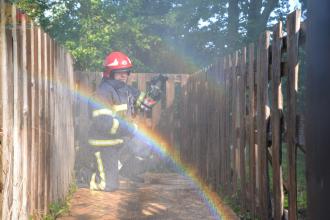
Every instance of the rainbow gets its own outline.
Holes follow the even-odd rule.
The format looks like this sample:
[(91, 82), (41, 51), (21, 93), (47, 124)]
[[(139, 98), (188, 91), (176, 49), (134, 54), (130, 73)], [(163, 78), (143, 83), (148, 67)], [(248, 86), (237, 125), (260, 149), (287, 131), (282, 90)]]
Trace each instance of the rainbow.
[[(232, 211), (223, 203), (216, 192), (212, 191), (202, 179), (198, 174), (196, 170), (180, 159), (179, 152), (158, 134), (153, 131), (142, 124), (138, 124), (139, 129), (136, 135), (139, 139), (146, 143), (146, 145), (150, 147), (152, 151), (156, 153), (163, 158), (169, 158), (171, 162), (180, 173), (192, 180), (193, 184), (198, 190), (198, 192), (201, 198), (207, 206), (211, 214), (214, 219), (229, 219), (233, 218)], [(65, 82), (56, 81), (56, 84), (66, 90), (75, 95), (85, 102), (91, 102), (95, 105), (104, 108), (112, 108), (106, 102), (100, 99), (90, 97), (90, 90), (86, 85), (79, 84), (79, 89), (74, 90), (67, 86)], [(133, 125), (123, 118), (118, 119), (124, 121), (131, 126)]]

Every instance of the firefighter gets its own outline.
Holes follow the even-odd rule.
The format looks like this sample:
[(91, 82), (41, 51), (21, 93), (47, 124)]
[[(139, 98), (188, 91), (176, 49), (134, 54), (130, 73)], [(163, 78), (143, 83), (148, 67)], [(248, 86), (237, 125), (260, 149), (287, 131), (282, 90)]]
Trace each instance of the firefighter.
[(127, 85), (127, 81), (133, 66), (131, 61), (128, 56), (121, 52), (112, 52), (104, 59), (104, 70), (102, 79), (96, 91), (94, 99), (98, 101), (90, 104), (91, 124), (89, 128), (88, 143), (94, 155), (93, 171), (91, 174), (89, 186), (91, 190), (96, 190), (111, 191), (115, 190), (119, 187), (118, 160), (120, 150), (128, 140), (132, 138), (137, 129), (135, 125), (130, 122), (135, 113), (135, 109), (142, 108), (149, 111), (156, 102), (146, 96), (146, 94), (131, 86)]

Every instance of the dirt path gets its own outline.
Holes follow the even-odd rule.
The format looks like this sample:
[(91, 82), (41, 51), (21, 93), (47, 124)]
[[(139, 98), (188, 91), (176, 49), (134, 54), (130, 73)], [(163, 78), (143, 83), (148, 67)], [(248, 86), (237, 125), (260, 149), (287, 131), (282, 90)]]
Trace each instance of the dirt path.
[[(128, 220), (134, 219), (135, 220), (166, 220), (189, 220), (195, 219), (200, 220), (215, 219), (211, 214), (208, 208), (197, 193), (197, 189), (193, 186), (189, 180), (177, 174), (146, 174), (144, 177), (145, 183), (136, 183), (126, 180), (122, 180), (120, 190), (113, 192), (92, 192), (87, 189), (80, 188), (75, 194), (71, 203), (71, 209), (69, 215), (61, 218), (63, 220), (75, 220), (100, 219), (109, 220), (113, 219)], [(228, 208), (228, 212), (234, 219), (233, 213)]]

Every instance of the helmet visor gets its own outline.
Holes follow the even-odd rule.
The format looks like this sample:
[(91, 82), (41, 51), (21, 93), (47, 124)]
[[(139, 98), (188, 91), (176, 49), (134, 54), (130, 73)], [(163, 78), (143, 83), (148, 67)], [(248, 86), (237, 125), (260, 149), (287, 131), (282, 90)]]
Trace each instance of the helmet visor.
[(127, 72), (129, 76), (130, 72), (131, 74), (131, 69), (116, 69), (114, 70), (113, 70), (110, 72), (114, 74), (115, 73), (122, 73)]

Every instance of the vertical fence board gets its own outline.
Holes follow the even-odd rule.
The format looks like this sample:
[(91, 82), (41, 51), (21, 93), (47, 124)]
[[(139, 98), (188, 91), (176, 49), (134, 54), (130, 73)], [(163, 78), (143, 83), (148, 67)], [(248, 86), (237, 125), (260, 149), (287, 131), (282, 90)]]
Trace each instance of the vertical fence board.
[[(219, 58), (216, 63), (216, 67), (215, 69), (214, 76), (216, 80), (213, 82), (214, 92), (214, 104), (213, 108), (215, 109), (214, 115), (215, 114), (214, 140), (212, 144), (214, 156), (215, 163), (214, 161), (213, 166), (214, 180), (214, 184), (213, 188), (218, 191), (220, 184), (220, 178), (221, 180), (220, 173), (222, 163), (221, 158), (221, 148), (220, 144), (221, 140), (220, 134), (221, 135), (220, 125), (221, 121), (220, 116), (221, 118), (221, 90), (220, 92), (221, 86), (221, 81), (220, 81), (222, 65), (224, 64), (222, 62)], [(212, 161), (210, 161), (211, 163), (212, 165)]]
[(288, 155), (288, 165), (289, 173), (288, 171), (289, 183), (289, 219), (293, 220), (297, 219), (297, 193), (296, 170), (296, 114), (296, 103), (298, 88), (298, 72), (299, 68), (298, 61), (298, 46), (300, 23), (300, 11), (296, 11), (288, 16), (287, 23), (287, 28), (288, 34), (287, 41), (288, 63), (288, 77), (287, 100), (288, 106), (287, 110), (288, 114), (287, 123), (287, 133)]
[(271, 79), (272, 95), (271, 121), (272, 129), (272, 157), (273, 177), (274, 211), (274, 219), (278, 220), (282, 219), (283, 213), (283, 202), (284, 202), (282, 173), (281, 160), (281, 154), (280, 156), (282, 142), (281, 137), (282, 132), (281, 129), (281, 114), (283, 110), (282, 98), (281, 85), (281, 62), (282, 40), (282, 24), (281, 22), (274, 27), (274, 31), (272, 47), (272, 75)]
[(232, 192), (232, 171), (231, 160), (232, 162), (231, 153), (231, 122), (232, 118), (231, 113), (231, 105), (232, 99), (231, 101), (232, 93), (232, 75), (231, 71), (233, 64), (232, 58), (230, 54), (228, 57), (228, 62), (226, 74), (227, 76), (227, 82), (226, 91), (227, 89), (226, 96), (226, 131), (227, 129), (226, 138), (226, 147), (225, 145), (226, 153), (226, 177), (227, 175), (226, 191), (229, 196)]
[(205, 70), (202, 72), (204, 73), (199, 76), (200, 78), (198, 82), (199, 89), (197, 94), (196, 95), (196, 101), (198, 105), (198, 101), (201, 97), (201, 106), (204, 106), (203, 110), (200, 106), (196, 107), (198, 108), (198, 117), (196, 125), (196, 130), (199, 138), (198, 145), (197, 143), (196, 147), (198, 150), (196, 156), (196, 158), (200, 160), (199, 161), (198, 168), (199, 166), (200, 176), (203, 178), (204, 182), (207, 178), (207, 160), (208, 150), (207, 129), (207, 118), (209, 113), (207, 101), (209, 103), (207, 91), (206, 87), (209, 85), (207, 85), (206, 76), (207, 74)]
[(1, 44), (1, 70), (2, 92), (2, 101), (3, 105), (2, 109), (3, 127), (2, 152), (2, 176), (3, 184), (2, 219), (10, 219), (12, 215), (10, 211), (12, 207), (12, 183), (13, 179), (12, 172), (13, 172), (12, 168), (13, 162), (12, 163), (13, 145), (12, 139), (13, 121), (13, 88), (12, 65), (11, 61), (12, 55), (12, 43), (11, 34), (7, 34), (6, 26), (7, 18), (5, 14), (6, 2), (3, 0), (1, 2), (1, 38), (0, 36)]
[(225, 181), (225, 175), (224, 177), (225, 171), (225, 161), (224, 140), (225, 134), (224, 136), (225, 126), (224, 128), (225, 122), (225, 116), (224, 118), (225, 106), (224, 100), (225, 98), (225, 86), (224, 69), (225, 63), (223, 58), (220, 58), (219, 64), (220, 62), (219, 73), (219, 91), (218, 89), (219, 97), (219, 109), (220, 107), (219, 116), (219, 122), (218, 120), (219, 128), (219, 147), (220, 149), (219, 154), (220, 152), (219, 158), (220, 162), (219, 177), (218, 187), (220, 188), (221, 192), (223, 192), (223, 188)]
[(13, 133), (13, 170), (13, 200), (12, 209), (17, 211), (12, 212), (12, 219), (18, 219), (22, 217), (22, 193), (22, 167), (22, 150), (21, 146), (22, 142), (21, 135), (20, 136), (21, 131), (20, 128), (22, 120), (21, 114), (22, 106), (22, 76), (21, 72), (19, 55), (21, 47), (20, 42), (21, 37), (18, 32), (18, 28), (16, 12), (16, 7), (12, 5), (12, 13), (11, 11), (12, 19), (12, 29), (13, 51), (13, 75), (14, 81), (13, 85), (14, 91), (14, 95), (13, 99), (14, 105), (14, 110)]
[(39, 63), (38, 56), (38, 29), (32, 23), (31, 36), (31, 42), (32, 40), (31, 49), (31, 62), (33, 67), (31, 69), (32, 76), (31, 77), (32, 90), (31, 95), (31, 104), (32, 110), (31, 108), (32, 126), (32, 140), (31, 147), (32, 145), (31, 154), (31, 175), (32, 179), (31, 184), (31, 202), (32, 200), (31, 209), (32, 213), (36, 212), (38, 205), (38, 192), (37, 188), (38, 182), (38, 168), (39, 164), (38, 157), (39, 141), (38, 143), (39, 137), (39, 132), (38, 128), (39, 122), (38, 112), (39, 106), (39, 98), (38, 93), (39, 89), (38, 69), (38, 61)]
[(221, 70), (222, 87), (221, 92), (222, 90), (221, 97), (221, 104), (222, 108), (221, 113), (221, 123), (220, 125), (221, 137), (220, 137), (222, 141), (221, 146), (220, 145), (222, 151), (221, 152), (222, 172), (221, 170), (221, 186), (222, 192), (225, 192), (226, 184), (226, 171), (227, 173), (226, 164), (226, 130), (227, 132), (226, 125), (226, 83), (226, 60), (224, 57), (222, 60), (223, 64)]
[(34, 70), (33, 59), (33, 47), (34, 43), (33, 38), (33, 28), (32, 30), (33, 25), (30, 19), (26, 18), (26, 74), (26, 78), (24, 81), (25, 86), (24, 87), (24, 112), (26, 119), (24, 119), (26, 123), (26, 127), (23, 129), (26, 129), (27, 141), (27, 159), (28, 157), (27, 164), (27, 170), (26, 177), (28, 182), (26, 188), (28, 195), (28, 201), (27, 199), (28, 205), (28, 213), (32, 213), (33, 208), (33, 203), (32, 196), (33, 192), (31, 191), (32, 187), (32, 179), (33, 181), (32, 172), (32, 153), (33, 149), (32, 142), (33, 137), (32, 118), (32, 74)]
[(30, 124), (30, 117), (29, 89), (29, 82), (30, 78), (27, 69), (27, 29), (27, 25), (26, 16), (22, 14), (21, 19), (21, 26), (20, 30), (21, 38), (21, 49), (20, 51), (21, 55), (20, 60), (21, 58), (22, 92), (22, 117), (23, 115), (22, 122), (22, 159), (23, 157), (22, 164), (22, 183), (23, 181), (22, 188), (22, 206), (23, 216), (27, 216), (29, 212), (28, 207), (28, 202), (29, 194), (28, 196), (29, 182), (29, 171), (30, 151), (29, 152), (30, 144), (31, 131)]
[(37, 35), (38, 43), (37, 41), (38, 49), (38, 80), (39, 88), (38, 92), (39, 100), (39, 107), (38, 112), (39, 122), (38, 127), (39, 137), (38, 141), (39, 146), (38, 153), (38, 180), (38, 213), (42, 214), (44, 207), (44, 198), (43, 196), (45, 192), (44, 186), (45, 172), (44, 174), (45, 166), (44, 156), (45, 138), (45, 133), (44, 126), (45, 122), (44, 113), (44, 96), (45, 98), (44, 89), (44, 61), (43, 40), (44, 38), (42, 29), (38, 26), (38, 37)]
[(246, 48), (243, 48), (242, 51), (239, 69), (240, 67), (239, 86), (239, 130), (240, 138), (239, 142), (240, 158), (240, 181), (241, 197), (241, 201), (242, 209), (245, 210), (246, 206), (246, 174), (245, 169), (246, 171), (245, 165), (246, 167), (245, 158), (245, 143), (246, 145), (245, 137), (246, 125), (245, 127), (246, 121), (245, 123), (246, 107), (246, 99), (245, 101), (246, 93)]
[[(152, 118), (148, 120), (151, 120), (152, 124), (152, 129), (155, 129), (157, 126), (160, 120), (161, 114), (161, 109), (162, 111), (161, 106), (162, 106), (160, 101), (159, 103), (158, 103), (153, 107), (152, 112)], [(148, 121), (147, 124), (149, 124)]]
[[(50, 58), (49, 67), (50, 71), (49, 76), (50, 85), (49, 90), (50, 88), (49, 95), (50, 103), (50, 107), (49, 112), (50, 110), (50, 116), (49, 116), (51, 121), (54, 122), (54, 79), (53, 81), (54, 75), (54, 62), (55, 58), (54, 47), (54, 43), (51, 39), (50, 42)], [(54, 123), (50, 123), (49, 130), (50, 134), (50, 138), (49, 155), (50, 153), (49, 160), (49, 173), (52, 175), (49, 175), (49, 201), (53, 201), (54, 196), (53, 195), (53, 191), (54, 185), (52, 177), (53, 175), (53, 166), (54, 162), (53, 158), (54, 140)]]
[[(169, 109), (171, 108), (173, 112), (174, 111), (175, 111), (173, 104), (174, 104), (175, 94), (175, 84), (174, 77), (169, 77), (168, 81), (166, 83), (166, 108)], [(169, 129), (169, 133), (170, 143), (172, 147), (174, 144), (174, 135), (175, 129)], [(177, 123), (174, 119), (174, 114), (171, 114), (170, 118), (170, 122), (169, 125), (174, 125), (172, 124)]]
[(249, 96), (249, 152), (249, 175), (250, 187), (249, 189), (250, 209), (253, 218), (255, 217), (256, 211), (255, 206), (256, 208), (256, 198), (255, 194), (256, 190), (256, 159), (255, 136), (255, 118), (256, 114), (255, 109), (256, 111), (255, 98), (255, 57), (254, 44), (250, 44), (249, 47), (249, 55), (248, 74)]
[(257, 120), (258, 138), (258, 142), (259, 172), (259, 201), (260, 215), (261, 219), (267, 219), (270, 217), (269, 213), (268, 204), (269, 200), (268, 183), (268, 168), (267, 153), (267, 149), (266, 136), (267, 138), (266, 129), (266, 113), (267, 97), (268, 71), (269, 67), (268, 58), (268, 54), (270, 33), (266, 32), (260, 36), (259, 41), (259, 51), (258, 56), (260, 56), (258, 65), (257, 80)]
[(44, 56), (44, 87), (44, 94), (45, 92), (44, 101), (44, 115), (45, 123), (44, 127), (45, 131), (44, 139), (45, 137), (44, 154), (43, 158), (44, 156), (45, 171), (44, 186), (45, 190), (44, 195), (44, 211), (47, 212), (48, 206), (49, 190), (48, 186), (49, 180), (49, 162), (48, 164), (49, 158), (49, 135), (49, 125), (50, 121), (49, 114), (49, 75), (49, 66), (48, 68), (49, 63), (48, 56), (49, 58), (48, 49), (49, 51), (48, 44), (48, 36), (45, 32), (44, 34), (43, 46)]
[(238, 188), (237, 189), (238, 177), (238, 170), (237, 145), (239, 137), (238, 138), (237, 129), (237, 122), (238, 122), (237, 118), (238, 114), (237, 105), (238, 104), (237, 97), (237, 72), (238, 68), (237, 68), (239, 60), (238, 54), (237, 50), (233, 55), (233, 64), (231, 70), (232, 87), (231, 108), (231, 145), (232, 167), (233, 178), (232, 187), (232, 193), (237, 192)]
[(146, 91), (146, 76), (143, 74), (137, 74), (138, 78), (138, 87), (140, 91)]
[(170, 108), (173, 104), (173, 103), (175, 96), (175, 82), (173, 77), (170, 77), (166, 83), (166, 108)]
[[(56, 158), (59, 158), (58, 151), (56, 147), (55, 146), (59, 145), (60, 138), (58, 134), (59, 126), (59, 122), (58, 117), (59, 119), (58, 111), (59, 107), (58, 102), (59, 98), (58, 97), (58, 84), (54, 83), (53, 88), (54, 92), (53, 93), (53, 101), (54, 105), (53, 114), (54, 119), (53, 136), (54, 147), (52, 151), (52, 156), (53, 154), (52, 160), (53, 170), (52, 168), (53, 174), (52, 183), (54, 184), (52, 197), (55, 201), (59, 199), (60, 198), (59, 193), (60, 184), (59, 178), (54, 178), (56, 177), (60, 177), (60, 174), (57, 165), (58, 161), (56, 161)], [(58, 44), (54, 43), (54, 64), (55, 68), (54, 69), (53, 82), (57, 82), (58, 80), (59, 68), (59, 49)]]

